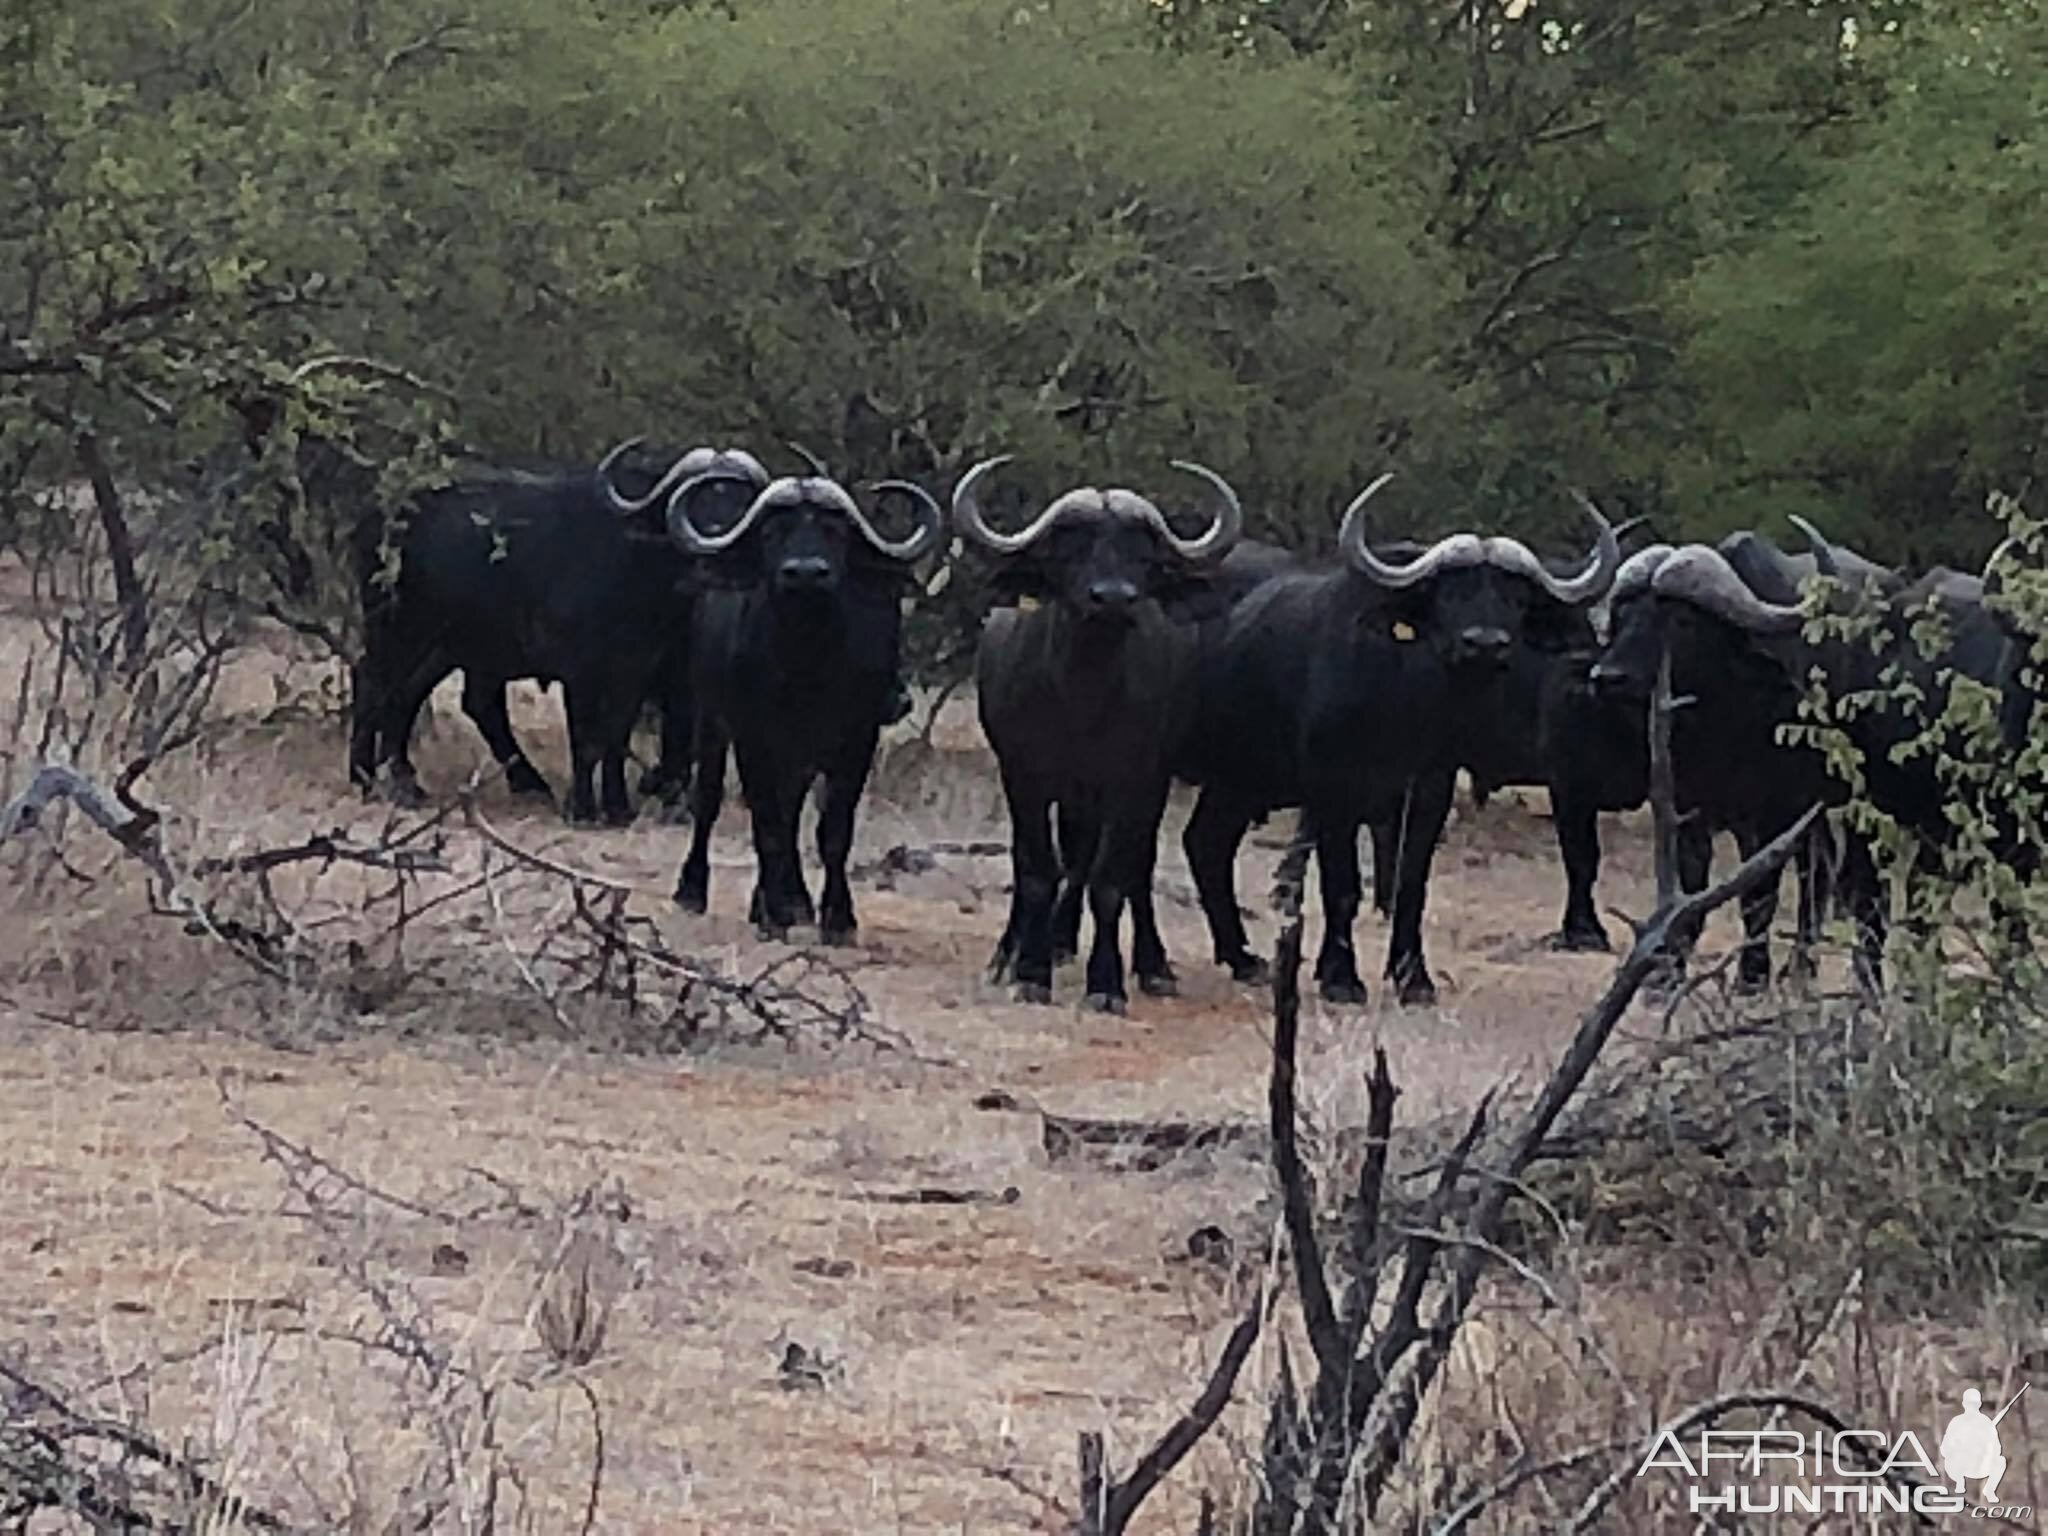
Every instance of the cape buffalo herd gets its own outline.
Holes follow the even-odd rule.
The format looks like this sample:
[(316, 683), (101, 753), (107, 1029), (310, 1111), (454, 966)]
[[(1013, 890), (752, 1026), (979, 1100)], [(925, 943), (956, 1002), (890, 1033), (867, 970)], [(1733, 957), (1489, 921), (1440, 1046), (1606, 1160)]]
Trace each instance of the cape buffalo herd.
[[(962, 473), (950, 497), (955, 552), (981, 566), (996, 605), (982, 625), (973, 676), (1011, 821), (1012, 902), (991, 966), (1025, 1001), (1051, 1002), (1057, 961), (1079, 952), (1083, 907), (1092, 924), (1083, 995), (1104, 1012), (1127, 1006), (1121, 921), (1131, 911), (1131, 972), (1148, 995), (1176, 990), (1151, 903), (1160, 821), (1176, 780), (1196, 790), (1182, 842), (1217, 960), (1241, 981), (1264, 976), (1236, 897), (1235, 858), (1252, 824), (1291, 807), (1317, 859), (1324, 921), (1315, 979), (1333, 1003), (1366, 999), (1351, 936), (1362, 892), (1358, 834), (1371, 831), (1375, 902), (1391, 920), (1383, 974), (1404, 1005), (1435, 998), (1422, 938), (1429, 873), (1461, 769), (1479, 796), (1509, 784), (1546, 788), (1566, 882), (1557, 948), (1607, 949), (1598, 910), (1599, 816), (1649, 799), (1649, 723), (1655, 685), (1668, 678), (1679, 880), (1703, 887), (1716, 833), (1752, 853), (1821, 804), (1857, 810), (1816, 826), (1800, 853), (1794, 968), (1803, 968), (1831, 900), (1856, 921), (1863, 976), (1875, 984), (1890, 899), (1875, 846), (1881, 824), (1931, 862), (1962, 846), (2031, 878), (2040, 829), (2017, 827), (2010, 793), (1981, 816), (1956, 811), (1985, 784), (2040, 774), (2038, 636), (2021, 627), (2002, 594), (2024, 558), (2009, 540), (1976, 576), (1940, 568), (1908, 580), (1794, 520), (1807, 548), (1788, 554), (1758, 533), (1622, 552), (1627, 532), (1574, 492), (1592, 540), (1579, 556), (1547, 560), (1513, 537), (1469, 528), (1427, 544), (1373, 536), (1392, 474), (1377, 477), (1341, 511), (1332, 558), (1250, 541), (1239, 493), (1210, 467), (1175, 461), (1199, 501), (1171, 509), (1130, 488), (1069, 488), (1000, 532), (997, 503), (1018, 501), (999, 455)], [(695, 826), (674, 897), (693, 913), (709, 903), (709, 844), (734, 756), (752, 825), (757, 869), (749, 915), (764, 937), (814, 923), (826, 943), (850, 942), (857, 925), (846, 871), (856, 812), (883, 727), (904, 711), (900, 631), (919, 563), (941, 553), (946, 513), (926, 488), (902, 479), (849, 490), (806, 453), (802, 473), (778, 477), (740, 448), (694, 447), (659, 468), (631, 441), (590, 467), (460, 480), (359, 520), (353, 540), (364, 622), (351, 696), (350, 777), (408, 803), (422, 798), (407, 744), (425, 696), (459, 670), (463, 705), (515, 792), (550, 793), (511, 731), (504, 693), (513, 678), (561, 683), (571, 752), (568, 816), (631, 821), (624, 762), (641, 711), (659, 709), (662, 749), (640, 792), (689, 799)], [(1923, 734), (1962, 687), (1986, 702), (1974, 761), (1927, 749)], [(1777, 890), (1748, 898), (1738, 983), (1767, 985)], [(799, 812), (816, 782), (822, 890), (813, 902), (798, 847)]]

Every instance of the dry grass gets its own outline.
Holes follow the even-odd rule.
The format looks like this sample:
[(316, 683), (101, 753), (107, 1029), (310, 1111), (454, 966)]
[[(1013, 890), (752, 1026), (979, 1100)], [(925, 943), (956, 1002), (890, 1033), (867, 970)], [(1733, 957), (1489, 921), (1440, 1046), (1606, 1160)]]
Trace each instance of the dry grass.
[[(1034, 1116), (972, 1107), (992, 1087), (1080, 1116), (1262, 1117), (1267, 1004), (1211, 967), (1176, 846), (1162, 864), (1162, 920), (1185, 983), (1179, 1000), (1135, 999), (1130, 1020), (1017, 1006), (979, 977), (1003, 915), (1003, 859), (944, 854), (929, 872), (856, 883), (863, 933), (848, 965), (901, 1049), (817, 1042), (713, 1045), (686, 1055), (617, 1052), (603, 1008), (572, 1004), (573, 1036), (536, 1003), (507, 951), (550, 919), (544, 895), (512, 891), (503, 912), (455, 905), (406, 940), (432, 981), (355, 1012), (327, 992), (283, 990), (146, 910), (132, 871), (84, 836), (66, 843), (73, 868), (25, 885), (26, 854), (8, 855), (0, 944), (0, 1345), (105, 1408), (142, 1414), (167, 1441), (208, 1446), (252, 1494), (362, 1511), (367, 1530), (402, 1503), (429, 1424), (397, 1427), (407, 1392), (388, 1352), (337, 1341), (380, 1325), (363, 1280), (393, 1287), (481, 1376), (507, 1384), (494, 1432), (540, 1530), (577, 1530), (588, 1490), (592, 1419), (549, 1355), (568, 1357), (603, 1409), (602, 1531), (1058, 1531), (1077, 1429), (1106, 1427), (1112, 1463), (1126, 1462), (1188, 1399), (1232, 1318), (1221, 1284), (1181, 1258), (1195, 1228), (1240, 1225), (1265, 1190), (1258, 1164), (1219, 1154), (1136, 1175), (1046, 1159)], [(1501, 1076), (1544, 1065), (1608, 975), (1605, 960), (1542, 951), (1563, 893), (1545, 821), (1507, 795), (1481, 815), (1462, 814), (1439, 858), (1427, 936), (1445, 998), (1438, 1011), (1320, 1011), (1306, 1019), (1304, 1090), (1320, 1119), (1351, 1122), (1367, 1044), (1387, 1045), (1405, 1123), (1466, 1106)], [(1735, 1266), (1703, 1286), (1588, 1260), (1560, 1311), (1511, 1284), (1464, 1344), (1421, 1435), (1413, 1485), (1633, 1430), (1662, 1410), (1759, 1366), (1741, 1355), (1771, 1305), (1764, 1277)], [(184, 845), (221, 854), (381, 820), (345, 789), (340, 727), (310, 706), (334, 693), (319, 669), (256, 652), (232, 669), (218, 706), (235, 723), (227, 739), (149, 780)], [(743, 971), (773, 956), (741, 922), (750, 867), (741, 812), (727, 811), (708, 920), (684, 919), (666, 901), (684, 834), (664, 825), (577, 832), (485, 788), (484, 812), (520, 844), (624, 883), (674, 947)], [(1821, 1380), (1889, 1383), (1888, 1416), (1924, 1428), (1964, 1379), (1992, 1379), (2035, 1322), (1964, 1320), (1940, 1332), (1863, 1320), (1814, 1346)], [(1000, 805), (970, 726), (950, 714), (931, 741), (892, 744), (860, 822), (859, 863), (893, 844), (1001, 837)], [(337, 1193), (327, 1221), (309, 1220), (237, 1111), (405, 1203)], [(1241, 1486), (1249, 1418), (1237, 1419), (1147, 1511), (1141, 1530), (1192, 1530), (1194, 1485)], [(445, 689), (419, 753), (425, 783), (450, 793), (483, 758)], [(343, 869), (291, 884), (304, 921), (344, 926), (370, 882)], [(1611, 853), (1602, 896), (1625, 909), (1648, 904), (1647, 845), (1630, 824)], [(514, 722), (545, 772), (566, 760), (554, 700), (521, 688)], [(874, 1198), (917, 1185), (1018, 1191), (1013, 1203), (904, 1206)], [(792, 1344), (833, 1366), (819, 1385), (779, 1369)], [(0, 618), (0, 675), (26, 654), (26, 627)], [(1257, 846), (1240, 878), (1249, 898), (1263, 895), (1274, 851)], [(1615, 1530), (1650, 1529), (1651, 1501), (1617, 1505)], [(2016, 1459), (2007, 1492), (2028, 1498), (2040, 1472)], [(1270, 1382), (1276, 1358), (1265, 1344), (1247, 1381)], [(578, 1191), (598, 1191), (568, 1225), (557, 1216)], [(1501, 1530), (1547, 1523), (1530, 1501)]]

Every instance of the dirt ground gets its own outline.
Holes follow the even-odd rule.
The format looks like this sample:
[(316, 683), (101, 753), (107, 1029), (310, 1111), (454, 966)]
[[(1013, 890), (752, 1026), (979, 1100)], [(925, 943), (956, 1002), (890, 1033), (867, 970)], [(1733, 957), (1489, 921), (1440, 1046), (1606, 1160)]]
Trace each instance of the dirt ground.
[[(1189, 1234), (1212, 1223), (1237, 1232), (1265, 1188), (1261, 1166), (1232, 1152), (1190, 1154), (1149, 1172), (1048, 1157), (1035, 1113), (975, 1106), (992, 1089), (1066, 1115), (1262, 1120), (1269, 1001), (1212, 966), (1178, 847), (1179, 802), (1161, 861), (1161, 917), (1183, 990), (1110, 1019), (1078, 1010), (1079, 975), (1063, 969), (1054, 1008), (1022, 1007), (981, 977), (1003, 913), (1007, 857), (939, 850), (920, 873), (883, 874), (886, 852), (1003, 838), (1000, 806), (970, 717), (955, 705), (930, 743), (892, 742), (859, 822), (859, 945), (841, 957), (882, 1043), (806, 1037), (669, 1050), (615, 1048), (600, 1003), (563, 994), (557, 1019), (526, 984), (565, 897), (516, 878), (423, 920), (407, 942), (429, 976), (388, 998), (271, 984), (144, 904), (138, 871), (82, 824), (63, 838), (69, 869), (17, 850), (0, 867), (0, 1254), (0, 1348), (107, 1409), (142, 1412), (167, 1441), (208, 1445), (242, 1487), (290, 1506), (395, 1513), (438, 1433), (482, 1434), (459, 1381), (428, 1387), (389, 1347), (397, 1315), (498, 1391), (492, 1436), (537, 1530), (577, 1530), (592, 1468), (592, 1401), (604, 1428), (599, 1531), (978, 1532), (1063, 1530), (1078, 1430), (1101, 1427), (1123, 1466), (1191, 1399), (1233, 1318), (1232, 1282), (1187, 1258)], [(1505, 1076), (1543, 1068), (1610, 974), (1608, 959), (1547, 952), (1563, 886), (1537, 796), (1505, 794), (1481, 813), (1463, 802), (1438, 859), (1426, 931), (1441, 1007), (1308, 1008), (1304, 1092), (1322, 1122), (1348, 1118), (1371, 1045), (1385, 1045), (1408, 1119), (1467, 1104)], [(260, 655), (238, 665), (221, 697), (235, 729), (200, 760), (148, 782), (184, 850), (229, 855), (338, 829), (367, 842), (389, 814), (348, 792), (331, 678)], [(685, 835), (647, 815), (631, 830), (582, 830), (485, 787), (481, 808), (508, 842), (623, 885), (672, 948), (741, 975), (777, 957), (743, 922), (751, 865), (743, 811), (729, 806), (714, 861), (711, 916), (690, 919), (667, 901)], [(571, 1230), (596, 1234), (593, 1293), (617, 1301), (580, 1392), (549, 1366), (530, 1318)], [(370, 874), (345, 869), (279, 881), (309, 936), (372, 932)], [(1155, 1503), (1142, 1530), (1192, 1530), (1194, 1488), (1239, 1480), (1250, 1422), (1231, 1422)], [(418, 756), (429, 789), (451, 796), (484, 753), (444, 689)], [(1448, 1392), (1458, 1410), (1542, 1419), (1543, 1377), (1532, 1373), (1519, 1408), (1500, 1400), (1483, 1327)], [(1603, 902), (1641, 912), (1649, 894), (1646, 838), (1627, 820), (1611, 823)], [(558, 786), (566, 758), (555, 698), (522, 687), (514, 722)], [(1240, 889), (1262, 905), (1279, 822), (1245, 859)], [(479, 867), (477, 839), (450, 832), (451, 883)], [(1690, 1327), (1675, 1310), (1639, 1350), (1677, 1350)], [(330, 1220), (310, 1221), (289, 1186), (294, 1171), (328, 1203)], [(264, 1138), (247, 1121), (311, 1150), (374, 1194)], [(1385, 927), (1361, 921), (1360, 960), (1376, 968)], [(577, 1191), (594, 1191), (573, 1228), (555, 1218)], [(961, 1203), (900, 1203), (917, 1189), (969, 1196)]]

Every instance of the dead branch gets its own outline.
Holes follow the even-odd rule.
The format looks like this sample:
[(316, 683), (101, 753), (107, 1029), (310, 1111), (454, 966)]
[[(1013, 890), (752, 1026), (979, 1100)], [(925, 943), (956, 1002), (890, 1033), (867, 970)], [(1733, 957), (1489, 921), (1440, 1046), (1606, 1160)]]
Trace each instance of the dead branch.
[(40, 767), (25, 790), (0, 811), (0, 846), (18, 833), (37, 827), (44, 812), (60, 801), (75, 803), (83, 814), (131, 855), (141, 860), (168, 887), (177, 882), (154, 837), (159, 818), (152, 813), (136, 817), (120, 807), (109, 793), (75, 770), (60, 764)]
[(348, 842), (340, 830), (312, 835), (298, 843), (242, 855), (198, 860), (193, 866), (193, 874), (201, 877), (222, 873), (265, 873), (297, 863), (318, 862), (324, 870), (343, 863), (378, 869), (418, 873), (448, 873), (450, 869), (438, 842), (428, 851), (387, 844), (364, 846)]
[[(1386, 1149), (1396, 1093), (1378, 1057), (1369, 1084), (1370, 1122), (1359, 1188), (1350, 1196), (1343, 1307), (1336, 1307), (1305, 1170), (1295, 1146), (1294, 1056), (1298, 1035), (1299, 885), (1292, 871), (1284, 893), (1288, 920), (1275, 956), (1273, 1064), (1269, 1095), (1275, 1162), (1304, 1321), (1318, 1364), (1303, 1417), (1290, 1389), (1276, 1396), (1269, 1414), (1264, 1492), (1250, 1528), (1261, 1536), (1326, 1536), (1339, 1528), (1341, 1508), (1352, 1494), (1370, 1516), (1489, 1266), (1504, 1251), (1501, 1237), (1509, 1203), (1643, 983), (1712, 911), (1778, 874), (1818, 814), (1818, 807), (1726, 878), (1703, 892), (1676, 895), (1635, 928), (1634, 946), (1498, 1155), (1481, 1160), (1478, 1150), (1490, 1127), (1493, 1094), (1484, 1097), (1439, 1171), (1419, 1215), (1389, 1233), (1383, 1220)], [(1383, 1244), (1391, 1236), (1402, 1242), (1391, 1295), (1381, 1306)]]
[(1672, 751), (1672, 714), (1683, 703), (1671, 694), (1671, 659), (1667, 649), (1660, 657), (1659, 670), (1650, 701), (1648, 722), (1650, 797), (1653, 825), (1653, 846), (1656, 898), (1659, 910), (1672, 906), (1680, 897), (1679, 846), (1682, 819), (1677, 802)]
[(326, 1196), (321, 1181), (330, 1181), (348, 1191), (372, 1201), (437, 1222), (454, 1223), (455, 1215), (373, 1186), (316, 1151), (258, 1122), (238, 1105), (224, 1079), (216, 1076), (215, 1084), (224, 1112), (229, 1120), (256, 1138), (261, 1144), (266, 1158), (283, 1170), (295, 1189), (303, 1189), (314, 1206), (325, 1205)]
[[(1122, 1536), (1141, 1504), (1212, 1428), (1229, 1403), (1238, 1376), (1260, 1332), (1266, 1301), (1259, 1293), (1228, 1339), (1207, 1384), (1196, 1400), (1134, 1466), (1128, 1476), (1101, 1488), (1090, 1498), (1090, 1458), (1085, 1435), (1082, 1462), (1082, 1514), (1077, 1536)], [(1098, 1482), (1106, 1478), (1099, 1435), (1094, 1437), (1093, 1475)]]
[(1336, 1312), (1314, 1227), (1313, 1199), (1297, 1142), (1295, 1081), (1299, 1015), (1299, 975), (1303, 921), (1297, 897), (1276, 946), (1273, 976), (1274, 1033), (1269, 1080), (1269, 1108), (1274, 1170), (1281, 1188), (1283, 1211), (1306, 1330), (1323, 1375), (1334, 1380), (1345, 1364), (1345, 1345), (1338, 1331)]
[[(274, 1532), (292, 1531), (291, 1524), (221, 1485), (190, 1459), (169, 1450), (138, 1428), (81, 1412), (50, 1387), (1, 1359), (0, 1378), (8, 1388), (0, 1421), (0, 1518), (23, 1530), (34, 1513), (46, 1510), (84, 1514), (100, 1529), (193, 1531), (241, 1527)], [(168, 1482), (169, 1489), (142, 1487), (134, 1473), (138, 1466)]]
[(904, 1190), (880, 1191), (866, 1190), (849, 1193), (845, 1198), (874, 1203), (904, 1205), (1015, 1205), (1021, 1198), (1021, 1191), (1013, 1184), (999, 1191), (974, 1188), (953, 1188), (937, 1186), (925, 1186)]

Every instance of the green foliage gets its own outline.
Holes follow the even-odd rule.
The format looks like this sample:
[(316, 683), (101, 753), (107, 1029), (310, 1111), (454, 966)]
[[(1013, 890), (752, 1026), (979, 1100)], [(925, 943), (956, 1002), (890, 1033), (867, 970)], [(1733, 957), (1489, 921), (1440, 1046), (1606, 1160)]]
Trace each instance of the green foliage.
[(1258, 532), (1318, 543), (1343, 497), (1390, 462), (1403, 468), (1404, 532), (1460, 520), (1571, 524), (1559, 481), (1583, 483), (1680, 536), (1812, 510), (1834, 531), (1901, 558), (1981, 554), (1983, 489), (2025, 483), (2042, 413), (2042, 278), (2027, 223), (2039, 181), (2043, 29), (2038, 7), (1768, 0), (1735, 13), (1678, 0), (1444, 6), (1419, 0), (1074, 0), (1074, 4), (858, 0), (832, 6), (511, 0), (483, 9), (340, 0), (252, 8), (232, 0), (22, 0), (0, 28), (0, 512), (17, 530), (96, 453), (121, 483), (181, 497), (191, 550), (226, 577), (275, 529), (322, 550), (334, 539), (296, 483), (298, 433), (353, 446), (364, 496), (439, 473), (462, 444), (500, 461), (587, 460), (622, 436), (808, 443), (844, 474), (948, 477), (981, 452), (1016, 450), (1035, 486), (1108, 474), (1164, 489), (1164, 460), (1193, 453), (1241, 484)]
[(1701, 409), (1697, 450), (1682, 472), (1687, 501), (1715, 526), (1768, 525), (1786, 511), (1801, 511), (1882, 556), (1916, 565), (1983, 552), (1992, 528), (1976, 513), (1988, 491), (2026, 483), (2035, 471), (2048, 397), (2048, 280), (2039, 253), (2041, 188), (2048, 182), (2048, 19), (2037, 4), (1973, 7), (1860, 37), (1858, 56), (1888, 83), (1884, 102), (1822, 182), (1782, 219), (1736, 236), (1702, 265), (1680, 294), (1690, 331), (1685, 356)]

